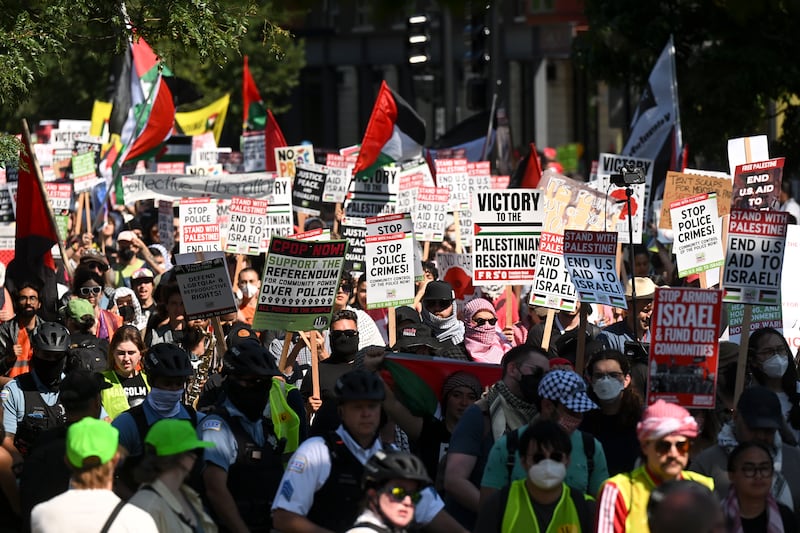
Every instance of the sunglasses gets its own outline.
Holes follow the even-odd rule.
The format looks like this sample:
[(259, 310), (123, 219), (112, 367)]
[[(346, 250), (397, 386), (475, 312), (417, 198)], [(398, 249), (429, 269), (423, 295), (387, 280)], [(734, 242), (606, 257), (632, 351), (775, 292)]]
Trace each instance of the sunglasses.
[(493, 326), (496, 325), (498, 318), (494, 317), (489, 319), (483, 318), (474, 318), (473, 321), (477, 326), (482, 326), (488, 323)]
[(564, 453), (555, 451), (557, 452), (550, 452), (549, 456), (543, 453), (538, 453), (528, 456), (528, 457), (532, 464), (537, 464), (542, 461), (546, 459), (550, 459), (556, 462), (562, 462), (564, 458)]
[(332, 339), (337, 339), (342, 337), (346, 337), (350, 338), (358, 336), (359, 332), (356, 330), (332, 330), (331, 335)]
[(389, 496), (394, 502), (400, 503), (404, 501), (407, 496), (410, 497), (412, 503), (416, 504), (420, 501), (422, 496), (419, 491), (410, 492), (403, 488), (398, 486), (386, 488), (383, 492)]
[(92, 295), (96, 296), (100, 294), (103, 288), (99, 286), (92, 286), (90, 287), (82, 287), (78, 290), (81, 296), (87, 296)]
[(672, 442), (661, 440), (655, 442), (655, 449), (659, 454), (663, 455), (669, 452), (672, 448), (674, 446), (677, 452), (683, 455), (689, 452), (689, 449), (691, 444), (691, 440), (685, 440), (672, 443)]
[(339, 287), (339, 289), (348, 294), (352, 293), (353, 288), (352, 285), (346, 284), (341, 284)]

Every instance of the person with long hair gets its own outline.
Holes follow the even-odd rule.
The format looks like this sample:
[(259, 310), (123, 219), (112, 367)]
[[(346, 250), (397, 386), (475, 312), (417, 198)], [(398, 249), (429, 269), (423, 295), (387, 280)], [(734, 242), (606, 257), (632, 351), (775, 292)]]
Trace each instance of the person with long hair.
[(777, 533), (797, 531), (797, 523), (793, 511), (782, 503), (777, 502), (771, 492), (771, 488), (775, 471), (773, 458), (771, 452), (764, 444), (755, 441), (751, 441), (739, 445), (729, 454), (727, 470), (731, 485), (727, 496), (722, 503), (729, 533)]
[(795, 444), (800, 436), (800, 394), (797, 389), (798, 381), (798, 373), (791, 350), (783, 335), (778, 331), (772, 328), (761, 328), (751, 333), (748, 344), (748, 368), (754, 380), (759, 384), (766, 387), (776, 393), (780, 401), (783, 415), (793, 431), (792, 435), (782, 434), (785, 440), (795, 440), (790, 444)]
[(203, 449), (213, 447), (213, 443), (199, 440), (192, 425), (188, 420), (162, 419), (155, 423), (149, 430), (145, 439), (145, 454), (135, 473), (136, 478), (141, 484), (138, 491), (131, 497), (130, 503), (148, 512), (155, 522), (160, 533), (189, 532), (215, 533), (219, 529), (205, 511), (199, 494), (185, 483)]
[(636, 389), (631, 386), (630, 364), (626, 356), (615, 350), (603, 350), (593, 355), (586, 367), (585, 375), (590, 385), (588, 395), (601, 408), (584, 414), (580, 429), (593, 435), (600, 441), (605, 451), (609, 474), (613, 475), (632, 470), (635, 462), (640, 453), (640, 446), (635, 427), (642, 417), (643, 403)]
[(132, 325), (126, 325), (117, 330), (111, 341), (108, 356), (108, 369), (102, 373), (105, 381), (111, 384), (110, 388), (102, 391), (101, 396), (103, 406), (111, 419), (115, 418), (121, 413), (143, 402), (150, 389), (146, 375), (142, 371), (142, 357), (146, 349), (138, 328)]
[(122, 318), (118, 315), (102, 308), (100, 304), (105, 284), (104, 278), (95, 271), (79, 266), (74, 275), (72, 285), (72, 292), (74, 296), (88, 300), (93, 306), (95, 310), (95, 317), (97, 321), (97, 327), (95, 335), (100, 339), (110, 340), (113, 336), (115, 332), (122, 324)]

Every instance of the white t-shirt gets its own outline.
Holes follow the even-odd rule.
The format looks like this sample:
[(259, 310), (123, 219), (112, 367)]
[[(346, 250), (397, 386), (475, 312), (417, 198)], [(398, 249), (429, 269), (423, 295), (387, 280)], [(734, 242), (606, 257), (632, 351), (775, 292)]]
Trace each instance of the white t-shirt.
[[(111, 490), (98, 489), (82, 490), (72, 489), (34, 507), (31, 514), (31, 533), (97, 533), (102, 529), (116, 505), (121, 501)], [(131, 504), (125, 504), (109, 528), (109, 533), (159, 533), (156, 524), (147, 512)]]

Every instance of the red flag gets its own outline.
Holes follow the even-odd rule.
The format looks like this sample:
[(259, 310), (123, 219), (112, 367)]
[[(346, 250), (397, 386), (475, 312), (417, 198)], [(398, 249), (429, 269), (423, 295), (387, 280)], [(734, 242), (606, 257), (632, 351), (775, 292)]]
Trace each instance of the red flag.
[(542, 175), (542, 170), (535, 143), (531, 142), (529, 154), (520, 162), (511, 179), (509, 188), (522, 188), (531, 189), (537, 187)]
[(267, 119), (265, 136), (266, 156), (266, 171), (276, 171), (275, 153), (273, 149), (288, 146), (280, 127), (272, 114), (271, 110), (267, 110)]
[(259, 130), (264, 128), (264, 122), (266, 117), (265, 108), (259, 91), (249, 68), (249, 61), (248, 56), (244, 56), (243, 80), (242, 85), (243, 111), (243, 122), (244, 128)]

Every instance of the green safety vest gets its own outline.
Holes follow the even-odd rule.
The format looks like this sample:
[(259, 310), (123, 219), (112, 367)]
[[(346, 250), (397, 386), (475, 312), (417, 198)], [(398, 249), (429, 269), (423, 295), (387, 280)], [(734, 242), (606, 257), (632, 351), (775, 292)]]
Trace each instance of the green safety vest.
[[(524, 480), (517, 480), (510, 485), (508, 498), (502, 522), (502, 533), (526, 532), (537, 533), (541, 531)], [(581, 533), (580, 521), (575, 504), (572, 500), (570, 488), (562, 482), (562, 494), (557, 504), (545, 533)]]
[(290, 408), (286, 399), (287, 393), (297, 387), (286, 383), (284, 380), (277, 377), (273, 377), (269, 395), (269, 403), (271, 418), (275, 435), (278, 439), (286, 438), (286, 445), (283, 452), (285, 454), (293, 453), (299, 447), (299, 432), (300, 420), (298, 414)]

